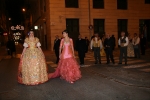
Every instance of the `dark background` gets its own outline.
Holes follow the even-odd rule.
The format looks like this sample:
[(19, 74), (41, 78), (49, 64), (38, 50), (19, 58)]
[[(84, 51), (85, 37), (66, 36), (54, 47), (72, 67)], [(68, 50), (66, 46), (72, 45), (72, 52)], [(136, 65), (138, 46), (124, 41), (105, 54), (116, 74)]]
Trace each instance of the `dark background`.
[(20, 23), (24, 20), (23, 17), (23, 13), (22, 9), (24, 8), (24, 0), (5, 0), (6, 6), (6, 10), (8, 11), (8, 15), (10, 19), (11, 17), (12, 24), (15, 25), (20, 25), (23, 23)]

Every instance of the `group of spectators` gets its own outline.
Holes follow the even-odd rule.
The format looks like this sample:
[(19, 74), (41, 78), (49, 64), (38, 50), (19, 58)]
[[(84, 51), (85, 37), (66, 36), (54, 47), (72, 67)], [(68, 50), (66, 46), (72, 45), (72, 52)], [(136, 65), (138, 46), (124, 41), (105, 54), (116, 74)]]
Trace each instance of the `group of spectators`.
[[(96, 33), (91, 37), (91, 41), (90, 39), (89, 41), (87, 37), (83, 38), (82, 35), (79, 35), (78, 38), (75, 43), (75, 49), (78, 53), (79, 58), (81, 67), (84, 63), (85, 54), (88, 52), (89, 48), (93, 51), (94, 54), (95, 64), (101, 64), (101, 56), (106, 56), (107, 62), (106, 64), (110, 64), (111, 61), (114, 65), (115, 63), (115, 61), (113, 55), (114, 48), (116, 47), (116, 40), (114, 35), (106, 34), (101, 37), (100, 38), (98, 33)], [(125, 59), (125, 65), (127, 65), (127, 57), (131, 57), (140, 58), (140, 54), (145, 55), (146, 41), (146, 39), (142, 33), (140, 37), (139, 37), (137, 33), (134, 33), (134, 37), (132, 39), (130, 34), (129, 33), (127, 37), (125, 33), (126, 32), (121, 32), (120, 36), (118, 40), (118, 44), (120, 49), (119, 62), (118, 64), (122, 64), (122, 59)], [(58, 36), (56, 36), (56, 38), (54, 42), (54, 48), (53, 48), (55, 52), (57, 58), (56, 63), (58, 63), (59, 59), (59, 48), (60, 40)]]

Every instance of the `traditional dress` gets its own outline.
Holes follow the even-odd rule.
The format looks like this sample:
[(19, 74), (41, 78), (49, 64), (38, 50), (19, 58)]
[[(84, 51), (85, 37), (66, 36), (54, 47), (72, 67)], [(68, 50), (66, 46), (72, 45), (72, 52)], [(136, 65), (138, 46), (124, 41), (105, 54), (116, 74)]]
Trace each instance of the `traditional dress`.
[(106, 56), (106, 54), (104, 49), (103, 47), (100, 51), (100, 55), (102, 56)]
[[(101, 50), (100, 51), (100, 55), (102, 56), (106, 56), (105, 49), (105, 48), (106, 47), (102, 46)], [(102, 41), (102, 45), (103, 45), (104, 45), (104, 43), (105, 37), (103, 37), (101, 41)]]
[(72, 50), (73, 42), (71, 38), (70, 41), (71, 42), (64, 42), (64, 39), (62, 39), (60, 44), (60, 48), (62, 48), (62, 51), (58, 65), (58, 66), (55, 72), (51, 74), (49, 74), (49, 78), (52, 78), (61, 77), (61, 79), (63, 79), (69, 82), (73, 82), (79, 79), (80, 77), (81, 79), (81, 73), (79, 69), (79, 66), (75, 58), (74, 57)]
[(20, 60), (20, 62), (18, 70), (18, 82), (22, 84), (31, 85), (35, 85), (46, 82), (47, 81), (48, 81), (47, 65), (46, 64), (45, 58), (42, 51), (36, 47), (40, 46), (41, 46), (41, 45), (38, 38), (37, 39), (36, 37), (34, 41), (30, 41), (29, 38), (26, 38), (24, 43), (23, 46), (27, 48), (26, 49), (24, 52), (23, 56)]
[(134, 47), (133, 49), (132, 38), (131, 40), (130, 38), (129, 43), (127, 47), (127, 57), (134, 57)]

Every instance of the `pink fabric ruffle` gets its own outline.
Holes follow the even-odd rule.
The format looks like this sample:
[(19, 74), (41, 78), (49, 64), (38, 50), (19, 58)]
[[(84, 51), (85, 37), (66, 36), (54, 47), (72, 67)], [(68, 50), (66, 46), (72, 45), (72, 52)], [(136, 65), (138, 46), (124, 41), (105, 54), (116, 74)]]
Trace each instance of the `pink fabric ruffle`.
[(76, 58), (70, 57), (72, 58), (61, 59), (58, 64), (58, 66), (55, 72), (51, 74), (49, 74), (49, 78), (53, 78), (60, 77), (63, 79), (64, 79), (69, 82), (73, 82), (79, 79), (80, 77), (81, 79), (81, 73), (79, 69), (79, 66), (76, 60), (74, 59)]

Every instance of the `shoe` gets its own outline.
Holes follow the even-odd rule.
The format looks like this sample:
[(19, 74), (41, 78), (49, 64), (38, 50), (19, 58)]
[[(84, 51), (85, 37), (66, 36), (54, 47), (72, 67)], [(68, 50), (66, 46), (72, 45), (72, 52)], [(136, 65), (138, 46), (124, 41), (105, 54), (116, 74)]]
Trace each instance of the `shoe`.
[(121, 64), (123, 63), (119, 63), (117, 64)]
[(69, 83), (73, 84), (75, 82), (72, 81)]
[(115, 64), (115, 62), (111, 62), (114, 64)]
[(127, 66), (127, 63), (124, 64)]
[(98, 63), (101, 64), (101, 62)]

